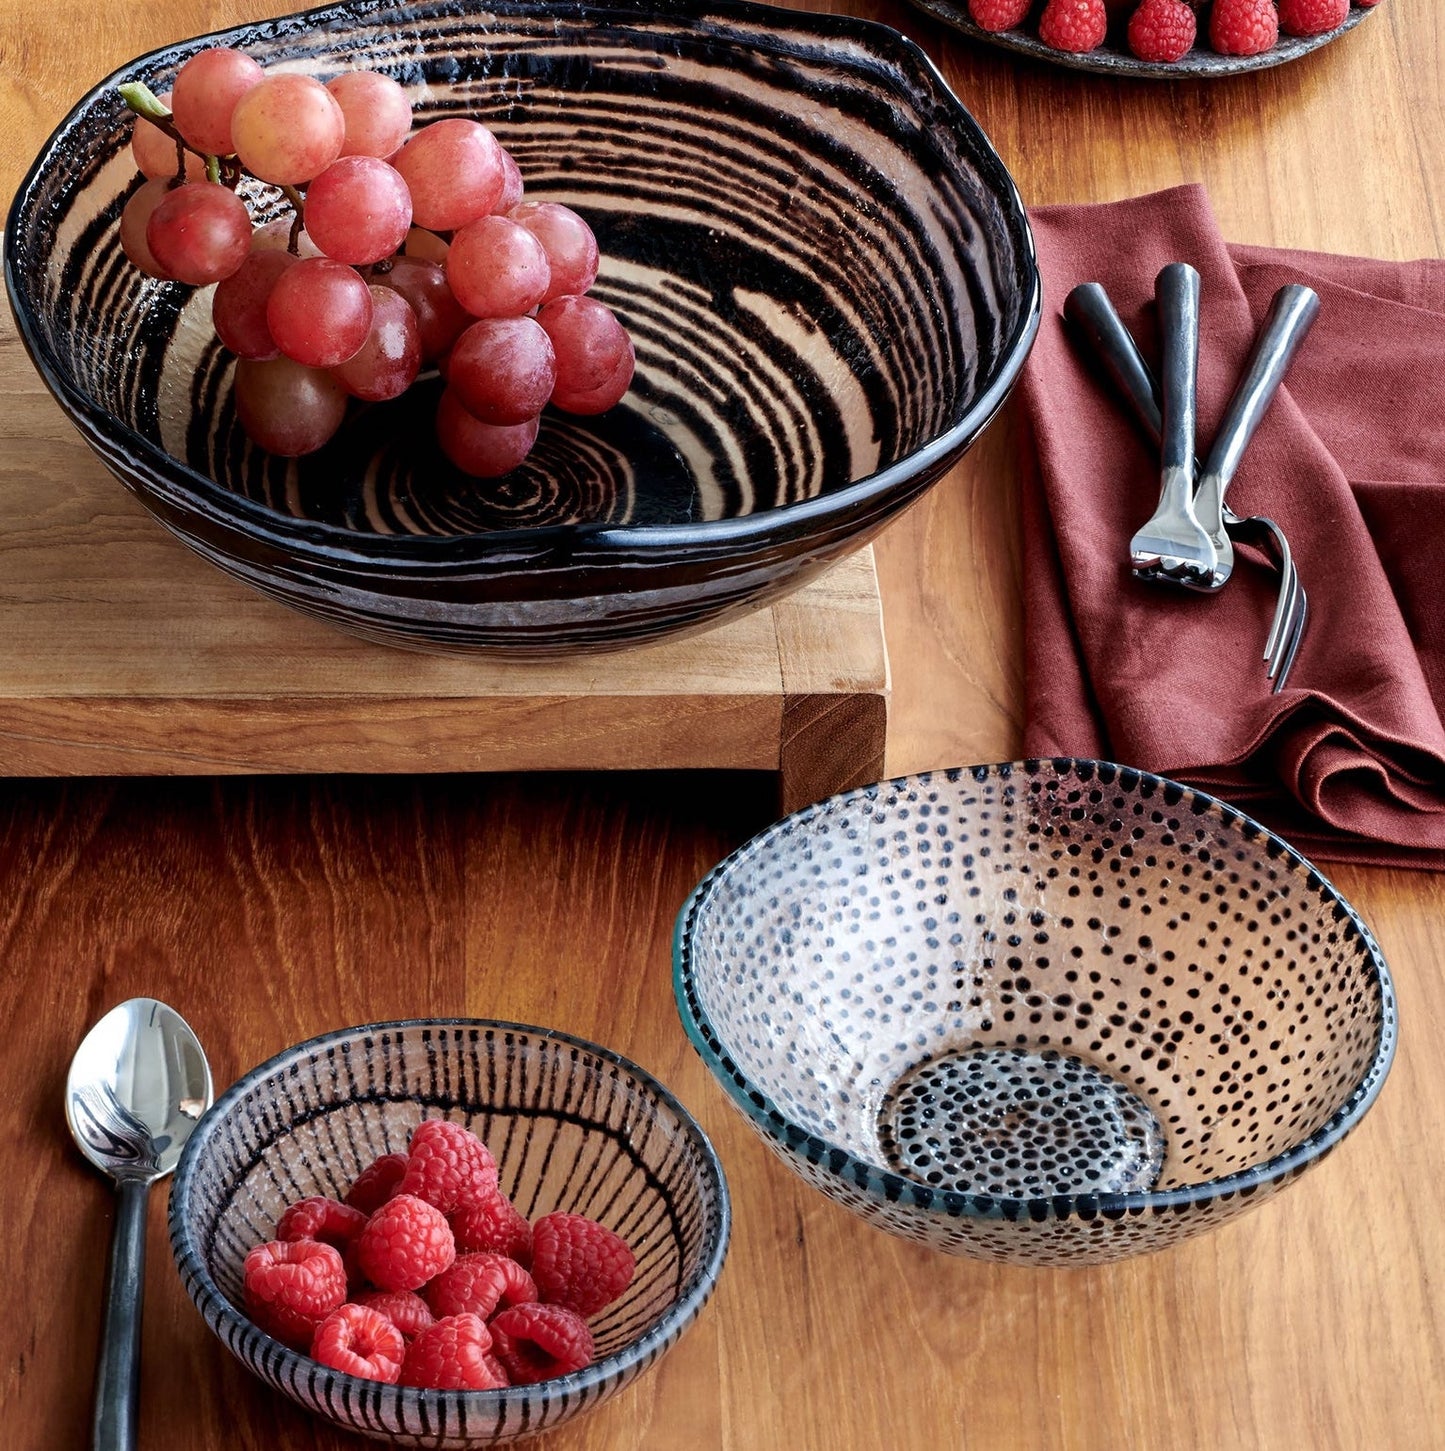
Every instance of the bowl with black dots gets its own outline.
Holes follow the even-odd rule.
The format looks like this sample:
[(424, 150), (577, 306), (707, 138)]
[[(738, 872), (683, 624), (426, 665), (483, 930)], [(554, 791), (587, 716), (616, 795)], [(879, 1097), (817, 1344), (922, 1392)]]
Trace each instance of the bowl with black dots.
[(848, 792), (788, 816), (741, 847), (703, 879), (678, 916), (673, 982), (681, 1020), (698, 1053), (768, 1145), (802, 1178), (878, 1227), (948, 1252), (1014, 1263), (1068, 1265), (1107, 1262), (1179, 1242), (1270, 1198), (1329, 1153), (1360, 1121), (1378, 1096), (1396, 1050), (1397, 1012), (1389, 970), (1368, 928), (1335, 888), (1290, 846), (1234, 808), (1194, 789), (1115, 764), (1067, 759), (972, 767), (909, 776)]

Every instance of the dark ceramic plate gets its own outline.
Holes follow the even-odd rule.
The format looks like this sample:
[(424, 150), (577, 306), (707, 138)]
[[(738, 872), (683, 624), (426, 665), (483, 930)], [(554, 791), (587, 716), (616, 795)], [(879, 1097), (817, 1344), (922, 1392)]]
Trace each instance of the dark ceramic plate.
[[(1040, 291), (1031, 237), (1018, 192), (988, 141), (917, 46), (879, 24), (720, 0), (667, 0), (655, 6), (361, 1), (197, 39), (138, 59), (82, 100), (41, 152), (12, 206), (5, 237), (6, 281), (24, 340), (45, 380), (96, 452), (161, 521), (216, 565), (291, 605), (380, 640), (421, 647), (541, 653), (620, 645), (719, 620), (790, 590), (875, 533), (948, 469), (996, 414), (1018, 374), (1039, 323)], [(357, 415), (325, 451), (295, 463), (249, 446), (230, 407), (230, 364), (210, 334), (208, 293), (142, 279), (118, 248), (118, 214), (136, 182), (115, 82), (139, 78), (160, 92), (191, 53), (219, 42), (323, 77), (349, 66), (382, 69), (409, 86), (420, 122), (462, 112), (486, 121), (518, 158), (531, 196), (568, 202), (593, 223), (604, 257), (595, 293), (621, 314), (638, 347), (638, 378), (624, 405), (596, 421), (549, 417), (529, 463), (498, 485), (465, 480), (442, 459), (430, 435), (436, 386)]]
[(1302, 57), (1341, 37), (1364, 19), (1371, 9), (1355, 6), (1341, 27), (1324, 35), (1305, 39), (1286, 37), (1265, 53), (1247, 57), (1222, 55), (1199, 46), (1176, 63), (1164, 65), (1139, 60), (1122, 47), (1122, 36), (1116, 46), (1113, 28), (1103, 48), (1079, 56), (1054, 50), (1024, 28), (998, 33), (986, 31), (969, 17), (966, 0), (911, 0), (919, 8), (975, 39), (1068, 68), (1094, 73), (1153, 79), (1209, 78), (1233, 75), (1272, 67)]

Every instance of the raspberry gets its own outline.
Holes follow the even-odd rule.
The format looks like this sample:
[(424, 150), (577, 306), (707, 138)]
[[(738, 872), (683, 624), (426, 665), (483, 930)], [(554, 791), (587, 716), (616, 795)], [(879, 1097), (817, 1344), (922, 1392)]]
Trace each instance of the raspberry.
[(348, 1302), (333, 1312), (316, 1327), (311, 1347), (312, 1358), (325, 1365), (352, 1375), (392, 1384), (399, 1380), (406, 1344), (401, 1332), (391, 1320), (377, 1310)]
[(542, 1301), (567, 1307), (586, 1319), (618, 1298), (630, 1283), (635, 1269), (635, 1257), (625, 1242), (610, 1229), (584, 1216), (559, 1212), (542, 1216), (533, 1226), (533, 1275)]
[(397, 1153), (381, 1156), (360, 1173), (345, 1196), (344, 1202), (368, 1216), (394, 1195), (407, 1166), (407, 1155)]
[(1210, 42), (1218, 53), (1245, 56), (1259, 54), (1272, 48), (1278, 40), (1278, 14), (1273, 0), (1215, 0), (1210, 19)]
[(411, 1339), (434, 1323), (435, 1318), (426, 1301), (417, 1292), (387, 1291), (367, 1291), (356, 1296), (356, 1303), (378, 1311), (393, 1323), (406, 1339)]
[(433, 1280), (426, 1288), (426, 1299), (433, 1313), (439, 1318), (465, 1313), (473, 1313), (488, 1321), (498, 1309), (537, 1301), (537, 1288), (531, 1276), (515, 1261), (494, 1253), (475, 1253), (459, 1256), (451, 1267)]
[(1319, 35), (1339, 28), (1347, 19), (1351, 0), (1279, 0), (1278, 7), (1279, 26), (1288, 34), (1299, 37)]
[(475, 1314), (461, 1314), (440, 1320), (416, 1336), (407, 1349), (401, 1372), (401, 1384), (425, 1388), (475, 1390), (502, 1388), (508, 1383), (505, 1373), (499, 1371), (499, 1362), (491, 1355), (492, 1339), (487, 1326)]
[(990, 32), (998, 32), (1010, 29), (1022, 23), (1032, 5), (1032, 0), (967, 0), (970, 17), (983, 29)]
[(1130, 50), (1141, 60), (1154, 63), (1172, 63), (1183, 57), (1193, 46), (1196, 36), (1196, 20), (1192, 8), (1183, 0), (1144, 0), (1128, 22), (1127, 38)]
[(413, 1195), (397, 1194), (372, 1215), (357, 1242), (358, 1263), (366, 1278), (379, 1289), (396, 1291), (417, 1290), (452, 1264), (456, 1256), (452, 1232), (440, 1210)]
[(490, 1196), (476, 1203), (463, 1206), (449, 1216), (455, 1239), (458, 1253), (491, 1252), (507, 1256), (526, 1268), (530, 1266), (532, 1250), (532, 1227), (499, 1189)]
[(490, 1327), (496, 1356), (513, 1385), (531, 1384), (581, 1369), (593, 1362), (595, 1351), (592, 1337), (583, 1318), (561, 1305), (529, 1304), (506, 1309), (494, 1319)]
[(1108, 18), (1104, 0), (1049, 0), (1039, 23), (1039, 37), (1047, 45), (1059, 51), (1081, 53), (1093, 50), (1102, 43), (1106, 35)]
[(345, 1254), (347, 1248), (366, 1226), (367, 1215), (354, 1208), (325, 1197), (313, 1196), (299, 1201), (286, 1209), (277, 1225), (276, 1240), (284, 1242), (310, 1240), (329, 1244)]
[(309, 1350), (316, 1326), (346, 1300), (346, 1276), (341, 1255), (333, 1246), (309, 1240), (285, 1243), (277, 1242), (259, 1245), (248, 1253), (243, 1267), (243, 1300), (246, 1313), (260, 1329), (296, 1349)]
[(483, 1200), (497, 1189), (498, 1177), (495, 1161), (483, 1142), (460, 1125), (446, 1120), (434, 1119), (422, 1122), (413, 1132), (410, 1142), (407, 1168), (395, 1192), (424, 1199), (446, 1214), (465, 1204)]

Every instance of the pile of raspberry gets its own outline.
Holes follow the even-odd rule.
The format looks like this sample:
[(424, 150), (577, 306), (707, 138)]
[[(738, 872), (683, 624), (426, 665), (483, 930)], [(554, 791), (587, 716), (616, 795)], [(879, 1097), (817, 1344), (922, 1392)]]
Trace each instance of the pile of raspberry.
[(587, 1321), (623, 1294), (633, 1278), (636, 1258), (615, 1232), (583, 1215), (554, 1211), (529, 1223), (500, 1190), (496, 1163), (483, 1141), (456, 1122), (428, 1118), (413, 1131), (406, 1154), (386, 1154), (363, 1170), (342, 1200), (310, 1196), (288, 1207), (277, 1224), (276, 1240), (251, 1249), (244, 1264), (244, 1306), (249, 1318), (267, 1334), (333, 1369), (382, 1382), (437, 1389), (483, 1390), (531, 1384), (590, 1365), (596, 1351)]
[[(1112, 24), (1123, 27), (1128, 48), (1138, 59), (1152, 63), (1174, 63), (1187, 54), (1204, 35), (1213, 50), (1224, 55), (1251, 56), (1268, 51), (1277, 44), (1281, 32), (1294, 37), (1313, 37), (1338, 29), (1348, 17), (1351, 0), (968, 0), (968, 14), (981, 28), (994, 33), (1022, 27), (1035, 16), (1038, 38), (1051, 48), (1067, 53), (1086, 53), (1103, 46)], [(1361, 8), (1373, 7), (1379, 0), (1352, 0)]]

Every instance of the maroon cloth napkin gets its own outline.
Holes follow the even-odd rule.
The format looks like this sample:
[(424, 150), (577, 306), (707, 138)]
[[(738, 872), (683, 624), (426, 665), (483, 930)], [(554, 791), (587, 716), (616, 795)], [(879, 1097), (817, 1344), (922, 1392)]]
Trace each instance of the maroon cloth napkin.
[[(1028, 435), (1024, 493), (1028, 755), (1088, 755), (1134, 765), (1197, 785), (1239, 805), (1307, 853), (1320, 857), (1445, 869), (1445, 260), (1396, 263), (1226, 244), (1201, 187), (1186, 187), (1115, 204), (1042, 208), (1032, 213), (1044, 286), (1044, 321), (1021, 385)], [(1236, 475), (1228, 500), (1237, 513), (1275, 517), (1291, 542), (1311, 605), (1311, 622), (1286, 690), (1272, 696), (1261, 658), (1279, 579), (1257, 552), (1242, 550), (1231, 582), (1214, 597), (1140, 584), (1127, 571), (1128, 540), (1158, 502), (1158, 457), (1061, 324), (1063, 299), (1079, 281), (1102, 282), (1152, 363), (1158, 361), (1152, 285), (1160, 268), (1175, 259), (1191, 262), (1203, 278), (1198, 452), (1204, 456), (1275, 290), (1297, 280), (1319, 292), (1323, 309)]]

